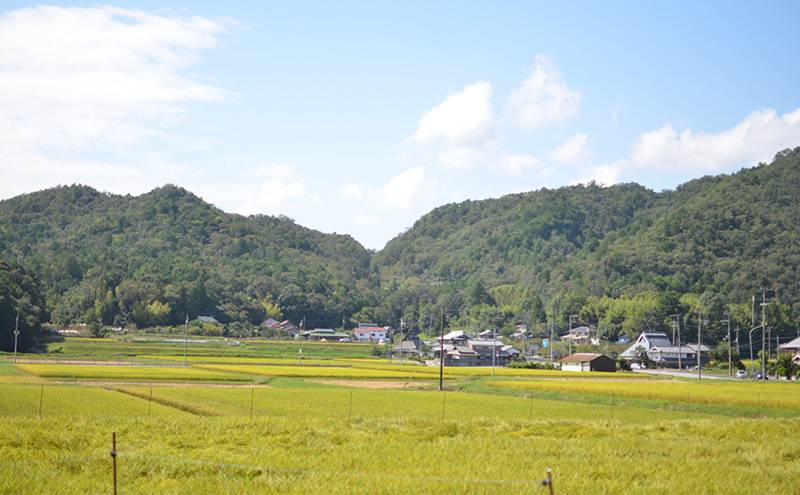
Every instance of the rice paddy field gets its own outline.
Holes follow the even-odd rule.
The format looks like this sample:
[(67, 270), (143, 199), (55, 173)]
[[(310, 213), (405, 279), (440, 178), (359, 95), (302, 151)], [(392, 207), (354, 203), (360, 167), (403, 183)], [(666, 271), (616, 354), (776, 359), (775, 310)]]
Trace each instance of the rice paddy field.
[(660, 379), (631, 374), (579, 374), (544, 370), (466, 369), (445, 368), (445, 391), (438, 391), (438, 369), (419, 366), (390, 366), (384, 361), (334, 355), (306, 362), (263, 362), (260, 357), (227, 355), (215, 364), (164, 367), (36, 364), (0, 365), (0, 493), (113, 493), (115, 461), (118, 493), (179, 494), (233, 493), (428, 494), (495, 494), (550, 493), (540, 482), (552, 471), (553, 493), (618, 494), (634, 492), (665, 495), (706, 494), (800, 493), (800, 383)]

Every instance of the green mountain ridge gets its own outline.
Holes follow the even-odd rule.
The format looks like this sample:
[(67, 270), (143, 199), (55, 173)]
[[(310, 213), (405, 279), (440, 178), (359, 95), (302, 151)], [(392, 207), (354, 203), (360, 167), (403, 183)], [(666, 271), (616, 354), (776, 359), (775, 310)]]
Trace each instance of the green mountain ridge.
[[(600, 327), (608, 338), (647, 329), (669, 329), (668, 314), (686, 314), (703, 309), (733, 313), (738, 326), (749, 326), (751, 301), (761, 287), (775, 288), (768, 296), (779, 300), (769, 308), (782, 333), (794, 332), (800, 311), (800, 148), (779, 152), (772, 163), (744, 169), (734, 174), (704, 177), (659, 193), (634, 183), (603, 187), (594, 183), (445, 205), (433, 210), (375, 254), (348, 236), (322, 233), (299, 226), (286, 217), (236, 215), (223, 212), (183, 189), (169, 184), (137, 197), (112, 195), (79, 185), (59, 187), (0, 201), (0, 258), (16, 263), (37, 277), (43, 297), (42, 319), (62, 324), (78, 322), (144, 326), (181, 324), (186, 315), (212, 314), (227, 325), (258, 325), (264, 318), (277, 316), (305, 326), (348, 327), (367, 321), (425, 332), (443, 309), (465, 327), (506, 327), (523, 322), (540, 331), (548, 317), (563, 328), (568, 318)], [(719, 327), (712, 337), (721, 338)]]

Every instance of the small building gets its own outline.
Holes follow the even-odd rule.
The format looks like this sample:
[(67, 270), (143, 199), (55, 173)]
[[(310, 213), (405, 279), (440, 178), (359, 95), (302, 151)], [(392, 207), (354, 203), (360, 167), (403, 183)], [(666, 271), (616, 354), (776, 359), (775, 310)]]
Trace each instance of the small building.
[(341, 332), (337, 332), (332, 329), (318, 329), (320, 328), (299, 334), (299, 338), (303, 340), (323, 342), (338, 342), (348, 338), (348, 334)]
[(354, 330), (353, 334), (356, 342), (365, 343), (377, 343), (382, 340), (386, 340), (388, 332), (388, 327), (382, 327), (376, 324), (368, 323), (361, 323), (358, 328)]
[(678, 367), (679, 362), (683, 366), (691, 366), (696, 365), (698, 349), (700, 353), (701, 364), (708, 363), (710, 350), (707, 346), (690, 343), (674, 346), (664, 332), (642, 332), (633, 345), (618, 356), (622, 359), (634, 360), (640, 348), (647, 352), (648, 358), (658, 366), (665, 367)]
[(611, 358), (602, 354), (590, 353), (577, 353), (566, 357), (561, 360), (561, 369), (564, 371), (587, 372), (591, 371), (608, 372), (616, 372), (616, 362)]
[(402, 357), (420, 356), (422, 352), (423, 342), (415, 335), (406, 335), (402, 341), (392, 348), (392, 355), (398, 355)]
[(212, 316), (198, 316), (197, 318), (200, 322), (205, 323), (213, 324), (214, 325), (219, 326), (222, 324)]
[(779, 345), (779, 349), (781, 352), (793, 354), (795, 358), (800, 359), (800, 337), (797, 337), (789, 342)]
[(597, 336), (597, 330), (586, 326), (581, 326), (571, 330), (566, 334), (560, 337), (561, 342), (570, 342), (574, 345), (580, 345), (587, 344), (598, 345), (599, 343)]

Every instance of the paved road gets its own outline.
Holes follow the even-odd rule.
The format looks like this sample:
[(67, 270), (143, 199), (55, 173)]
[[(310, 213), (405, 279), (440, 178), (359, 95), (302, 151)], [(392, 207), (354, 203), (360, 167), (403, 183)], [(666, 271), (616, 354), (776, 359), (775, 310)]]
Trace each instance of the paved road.
[[(645, 370), (633, 370), (634, 372), (655, 375), (680, 377), (685, 378), (697, 378), (698, 374), (697, 371), (670, 370), (662, 369), (654, 370), (649, 369)], [(702, 372), (701, 379), (730, 380), (735, 380), (735, 378), (727, 375), (713, 374)]]

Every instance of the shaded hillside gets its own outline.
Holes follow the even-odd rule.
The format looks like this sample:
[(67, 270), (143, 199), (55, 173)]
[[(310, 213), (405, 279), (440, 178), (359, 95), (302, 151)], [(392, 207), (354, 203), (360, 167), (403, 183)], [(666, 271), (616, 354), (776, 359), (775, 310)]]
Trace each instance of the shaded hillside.
[(305, 316), (309, 325), (333, 324), (363, 306), (362, 292), (368, 289), (370, 254), (349, 236), (327, 235), (298, 226), (289, 218), (262, 216), (245, 217), (225, 213), (179, 187), (165, 186), (138, 197), (109, 195), (81, 185), (50, 189), (0, 202), (0, 257), (17, 260), (40, 275), (50, 317), (59, 322), (96, 321), (107, 324), (135, 323), (140, 326), (183, 323), (185, 315), (212, 314), (221, 320), (260, 323), (269, 312), (298, 321)]

